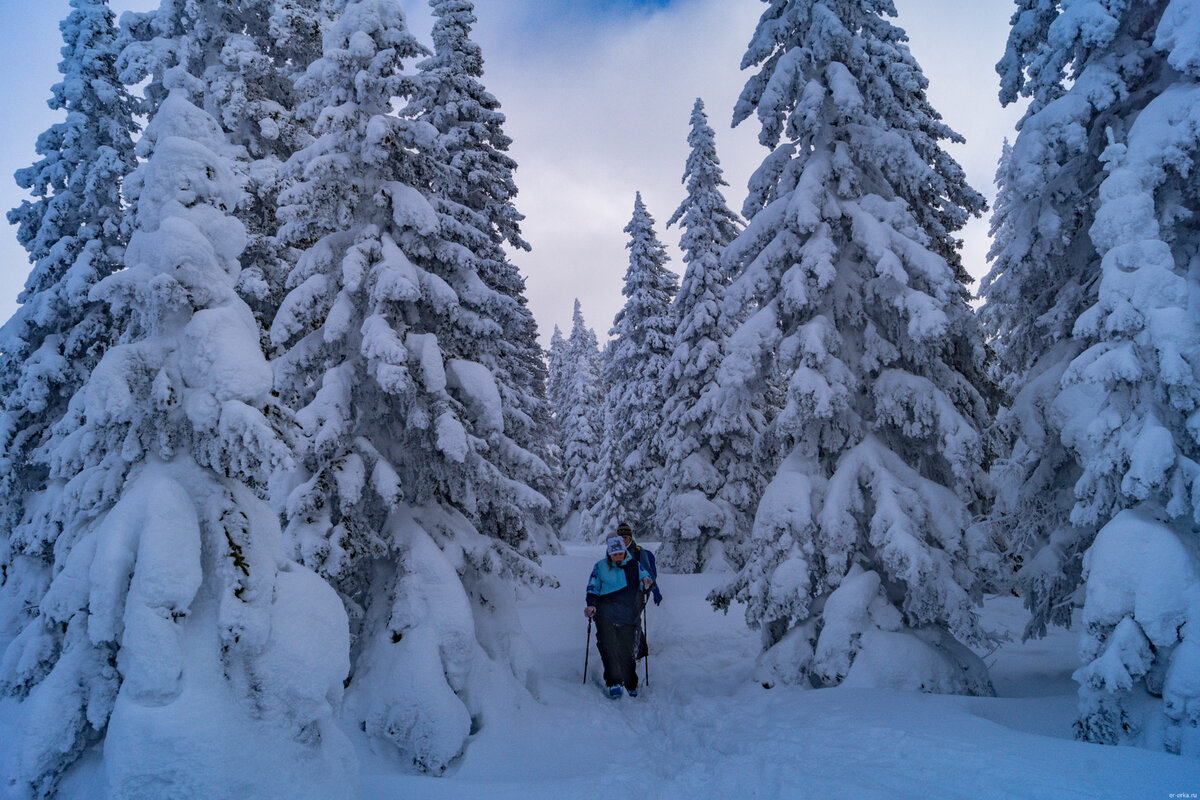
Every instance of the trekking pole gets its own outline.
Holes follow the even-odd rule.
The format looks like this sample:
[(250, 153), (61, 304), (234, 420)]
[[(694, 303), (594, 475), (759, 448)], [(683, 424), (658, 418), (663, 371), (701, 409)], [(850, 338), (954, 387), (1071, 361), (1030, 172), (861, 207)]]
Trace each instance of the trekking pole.
[(588, 625), (587, 640), (585, 644), (585, 665), (583, 682), (586, 686), (587, 681), (588, 665), (588, 659), (590, 655), (590, 644), (592, 628), (592, 619), (589, 618)]
[(644, 603), (643, 608), (643, 637), (645, 637), (646, 643), (646, 653), (644, 661), (644, 674), (645, 672), (644, 684), (649, 687), (648, 669), (649, 655), (647, 621), (647, 608), (648, 604)]

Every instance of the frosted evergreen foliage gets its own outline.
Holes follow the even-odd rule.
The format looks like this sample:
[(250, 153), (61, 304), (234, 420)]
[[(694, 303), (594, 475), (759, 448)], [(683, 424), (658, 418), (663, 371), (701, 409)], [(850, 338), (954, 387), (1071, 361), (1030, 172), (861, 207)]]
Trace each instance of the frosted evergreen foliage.
[(398, 115), (392, 109), (415, 89), (403, 65), (424, 52), (407, 29), (399, 4), (390, 0), (351, 2), (325, 34), (324, 53), (297, 83), (307, 97), (299, 112), (313, 124), (315, 140), (286, 163), (285, 174), (295, 182), (280, 199), (284, 242), (305, 249), (288, 279), (288, 293), (270, 331), (272, 344), (285, 352), (276, 363), (277, 386), (302, 427), (302, 467), (286, 500), (286, 537), (299, 559), (333, 582), (350, 612), (352, 639), (347, 719), (417, 769), (438, 773), (459, 754), (484, 713), (488, 685), (532, 686), (534, 664), (513, 609), (513, 583), (551, 582), (523, 552), (532, 547), (524, 522), (531, 510), (549, 506), (543, 496), (502, 469), (523, 451), (507, 434), (505, 405), (482, 338), (504, 335), (488, 310), (507, 300), (481, 279), (474, 254), (452, 237), (462, 231), (450, 215), (437, 211), (436, 184), (445, 155), (435, 126)]
[[(503, 131), (505, 117), (499, 110), (499, 101), (482, 86), (483, 60), (481, 51), (470, 35), (476, 20), (471, 0), (429, 0), (434, 15), (432, 57), (418, 64), (417, 90), (405, 113), (430, 123), (439, 133), (438, 141), (446, 155), (446, 166), (433, 177), (433, 203), (443, 220), (443, 234), (447, 240), (464, 247), (474, 255), (479, 276), (492, 293), (476, 313), (496, 326), (496, 335), (477, 335), (471, 357), (487, 366), (494, 374), (503, 403), (506, 433), (519, 450), (498, 452), (504, 472), (550, 497), (558, 487), (547, 463), (551, 445), (550, 412), (546, 397), (547, 373), (534, 318), (527, 305), (524, 280), (505, 252), (504, 244), (526, 252), (530, 247), (521, 237), (519, 224), (523, 217), (513, 203), (518, 190), (512, 175), (517, 163), (506, 153), (512, 141)], [(540, 549), (555, 549), (556, 543), (544, 505), (527, 508), (528, 526)]]
[(129, 324), (74, 397), (50, 444), (51, 520), (62, 529), (54, 545), (53, 579), (34, 619), (4, 652), (3, 687), (21, 697), (26, 716), (6, 774), (15, 797), (51, 797), (65, 769), (100, 742), (109, 796), (151, 798), (285, 794), (298, 797), (350, 797), (356, 792), (354, 755), (333, 716), (348, 668), (346, 618), (336, 595), (313, 572), (285, 559), (277, 517), (260, 497), (262, 478), (290, 459), (271, 396), (272, 377), (251, 312), (234, 291), (246, 232), (230, 214), (240, 193), (220, 127), (178, 88), (162, 100), (138, 147), (145, 160), (126, 183), (133, 224), (122, 270), (102, 279), (89, 294)]
[(735, 568), (741, 540), (748, 537), (761, 486), (761, 473), (752, 459), (755, 433), (764, 427), (761, 410), (736, 421), (747, 425), (744, 429), (722, 414), (718, 376), (725, 340), (734, 321), (721, 310), (730, 277), (719, 258), (741, 229), (741, 220), (726, 204), (720, 187), (726, 186), (702, 100), (697, 99), (691, 115), (688, 142), (691, 148), (683, 176), (688, 195), (667, 223), (682, 226), (681, 246), (686, 269), (671, 309), (674, 331), (671, 356), (662, 379), (664, 398), (661, 438), (665, 464), (657, 505), (658, 532), (664, 542), (658, 560), (678, 572), (725, 571)]
[[(1139, 741), (1178, 752), (1197, 751), (1187, 737), (1189, 691), (1174, 677), (1172, 697), (1164, 693), (1167, 670), (1190, 669), (1176, 624), (1176, 611), (1151, 602), (1125, 603), (1117, 599), (1165, 568), (1151, 556), (1194, 525), (1195, 435), (1187, 423), (1195, 409), (1195, 314), (1186, 297), (1194, 292), (1194, 226), (1181, 213), (1196, 207), (1196, 194), (1185, 177), (1195, 168), (1194, 100), (1194, 39), (1186, 38), (1197, 15), (1192, 3), (1123, 6), (1080, 2), (1023, 4), (1014, 18), (1008, 53), (1000, 65), (1004, 98), (1034, 97), (1000, 175), (1006, 206), (998, 207), (993, 270), (988, 279), (985, 318), (1001, 344), (1005, 377), (1017, 392), (1001, 420), (1013, 444), (1012, 457), (998, 469), (998, 519), (1027, 559), (1021, 575), (1031, 615), (1029, 633), (1043, 633), (1047, 623), (1069, 624), (1072, 607), (1084, 602), (1084, 633), (1079, 736), (1101, 742)], [(1164, 699), (1165, 728), (1130, 712), (1129, 692), (1137, 685)], [(1194, 561), (1170, 567), (1173, 571), (1195, 572)]]
[(606, 529), (591, 516), (593, 506), (601, 499), (603, 486), (601, 478), (603, 432), (603, 393), (600, 381), (600, 355), (595, 332), (585, 324), (578, 298), (574, 306), (572, 330), (563, 347), (560, 368), (552, 372), (559, 396), (555, 409), (555, 425), (562, 453), (563, 489), (557, 514), (562, 523), (563, 538), (594, 541), (596, 536)]
[[(1016, 450), (1008, 492), (1032, 506), (1054, 502), (1058, 528), (1074, 532), (1073, 551), (1083, 551), (1083, 630), (1078, 736), (1099, 743), (1135, 742), (1200, 756), (1200, 694), (1195, 626), (1200, 568), (1195, 552), (1200, 513), (1200, 427), (1196, 422), (1200, 399), (1200, 332), (1197, 328), (1198, 235), (1195, 175), (1200, 143), (1200, 7), (1192, 0), (1151, 4), (1078, 1), (1026, 6), (1015, 16), (1009, 52), (1000, 66), (1006, 93), (1018, 90), (1035, 97), (1008, 158), (1009, 217), (992, 272), (994, 329), (1029, 352), (1009, 359), (1010, 381), (1039, 385), (1036, 401), (1019, 392), (1014, 404)], [(1054, 566), (1046, 551), (1063, 546), (1053, 535), (1031, 539), (1035, 567)], [(1040, 324), (1051, 301), (1056, 326), (1040, 348), (1023, 344)], [(1043, 266), (1037, 258), (1051, 234), (1066, 257)], [(1024, 236), (1033, 257), (1024, 265), (1015, 226), (1022, 220), (1037, 222)], [(1132, 710), (1141, 689), (1163, 701), (1146, 715)], [(1054, 483), (1036, 475), (1062, 463), (1059, 447), (1069, 454), (1068, 467)], [(1022, 412), (1034, 401), (1041, 414), (1028, 425)], [(1025, 297), (1048, 297), (1032, 308)], [(1015, 503), (1012, 516), (1027, 526)], [(1079, 227), (1055, 224), (1056, 215)]]
[(0, 593), (13, 600), (18, 618), (8, 619), (6, 602), (0, 602), (0, 636), (13, 624), (26, 624), (48, 586), (59, 529), (47, 515), (48, 443), (53, 426), (65, 415), (69, 401), (118, 334), (120, 325), (104, 304), (88, 298), (93, 286), (120, 267), (121, 250), (127, 239), (120, 188), (123, 178), (135, 165), (132, 136), (134, 101), (116, 79), (113, 16), (105, 1), (72, 0), (70, 13), (60, 26), (64, 43), (59, 70), (64, 78), (52, 88), (50, 107), (67, 115), (37, 138), (38, 162), (16, 173), (17, 183), (34, 196), (7, 214), (33, 265), (13, 316), (0, 330)]
[[(990, 519), (1022, 564), (1017, 580), (1031, 616), (1024, 635), (1044, 636), (1048, 624), (1069, 625), (1073, 608), (1078, 604), (1083, 553), (1096, 533), (1096, 525), (1078, 525), (1069, 518), (1080, 469), (1062, 442), (1053, 402), (1064, 372), (1081, 347), (1071, 334), (1077, 318), (1095, 301), (1099, 260), (1086, 235), (1096, 215), (1096, 187), (1102, 179), (1106, 128), (1146, 100), (1113, 93), (1114, 79), (1127, 86), (1147, 83), (1152, 77), (1142, 66), (1109, 64), (1112, 52), (1095, 52), (1082, 40), (1051, 40), (1049, 32), (1061, 12), (1058, 0), (1023, 0), (1014, 13), (1007, 49), (997, 68), (1001, 78), (1001, 100), (1007, 105), (1029, 97), (1029, 106), (1018, 126), (1019, 136), (1006, 151), (997, 174), (998, 195), (992, 226), (991, 270), (980, 287), (986, 302), (979, 315), (996, 348), (998, 379), (1011, 397), (997, 418), (997, 431), (1007, 443), (1008, 455), (992, 469), (998, 493)], [(1079, 5), (1057, 29), (1066, 33), (1081, 10)], [(1079, 90), (1066, 93), (1066, 80), (1080, 82)]]
[(604, 358), (602, 380), (605, 390), (602, 477), (603, 495), (590, 513), (601, 529), (589, 533), (597, 535), (610, 531), (622, 520), (629, 521), (642, 536), (653, 519), (664, 463), (659, 432), (663, 424), (663, 401), (662, 378), (669, 357), (674, 333), (670, 307), (678, 286), (678, 277), (665, 266), (668, 257), (654, 230), (654, 221), (637, 193), (632, 218), (624, 230), (628, 235), (629, 264), (621, 293), (628, 299), (614, 318), (609, 347)]
[(241, 257), (243, 268), (238, 287), (264, 329), (269, 326), (282, 297), (284, 279), (297, 254), (278, 241), (277, 198), (282, 186), (280, 165), (309, 140), (308, 129), (293, 114), (299, 100), (293, 81), (320, 52), (320, 29), (328, 24), (331, 2), (321, 0), (164, 0), (160, 9), (143, 14), (128, 14), (123, 17), (126, 45), (121, 54), (122, 75), (129, 85), (148, 80), (145, 93), (150, 112), (167, 89), (168, 75), (173, 67), (183, 67), (191, 77), (188, 88), (225, 130), (231, 142), (244, 148), (233, 166), (243, 180), (244, 192), (234, 213), (246, 227), (249, 239)]
[(551, 336), (550, 347), (547, 353), (547, 398), (554, 417), (557, 409), (561, 408), (564, 395), (564, 380), (566, 369), (566, 359), (567, 341), (563, 336), (561, 330), (556, 323)]
[(547, 409), (549, 413), (551, 430), (550, 453), (547, 462), (554, 477), (555, 485), (550, 498), (552, 504), (551, 523), (555, 530), (561, 535), (563, 519), (559, 516), (563, 488), (562, 479), (562, 459), (563, 447), (562, 430), (558, 423), (558, 415), (563, 403), (563, 379), (565, 375), (565, 365), (564, 361), (567, 342), (557, 324), (553, 328), (549, 349), (545, 351), (547, 380), (546, 381)]
[(634, 203), (634, 215), (624, 229), (629, 236), (629, 265), (622, 290), (626, 302), (614, 318), (602, 365), (601, 384), (605, 386), (604, 413), (604, 442), (600, 477), (603, 495), (589, 513), (601, 529), (589, 532), (592, 536), (611, 532), (623, 518), (644, 535), (653, 517), (664, 464), (659, 433), (662, 426), (662, 380), (674, 335), (670, 304), (679, 287), (679, 277), (666, 267), (668, 253), (654, 232), (654, 221), (638, 193)]
[(756, 380), (769, 386), (772, 371), (785, 383), (784, 404), (761, 440), (780, 460), (759, 504), (741, 573), (709, 597), (721, 608), (736, 600), (747, 603), (747, 622), (763, 631), (762, 681), (878, 686), (960, 693), (991, 693), (985, 667), (965, 646), (987, 640), (975, 614), (985, 576), (996, 568), (997, 553), (968, 529), (985, 487), (981, 431), (990, 418), (983, 395), (983, 340), (968, 307), (953, 232), (985, 205), (938, 142), (958, 139), (927, 103), (924, 77), (905, 44), (905, 33), (884, 18), (896, 15), (891, 1), (771, 0), (752, 39), (742, 66), (760, 68), (748, 81), (735, 110), (735, 123), (757, 112), (761, 141), (771, 152), (751, 181), (747, 227), (726, 251), (726, 261), (737, 273), (725, 306), (751, 312), (729, 339), (721, 383), (735, 389)]

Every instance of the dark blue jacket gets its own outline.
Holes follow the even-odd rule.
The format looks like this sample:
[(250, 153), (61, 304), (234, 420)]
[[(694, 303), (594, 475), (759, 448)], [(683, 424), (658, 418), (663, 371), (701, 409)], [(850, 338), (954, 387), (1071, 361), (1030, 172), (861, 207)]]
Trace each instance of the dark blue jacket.
[(651, 577), (636, 558), (629, 554), (620, 566), (614, 566), (607, 556), (594, 565), (587, 587), (586, 605), (597, 608), (596, 615), (619, 625), (635, 625), (640, 617), (642, 603), (640, 583), (642, 579)]
[(656, 560), (654, 554), (650, 551), (642, 547), (634, 541), (631, 541), (630, 550), (637, 558), (642, 567), (650, 576), (653, 582), (651, 590), (656, 603), (660, 603), (662, 599), (661, 593), (657, 584), (657, 577)]

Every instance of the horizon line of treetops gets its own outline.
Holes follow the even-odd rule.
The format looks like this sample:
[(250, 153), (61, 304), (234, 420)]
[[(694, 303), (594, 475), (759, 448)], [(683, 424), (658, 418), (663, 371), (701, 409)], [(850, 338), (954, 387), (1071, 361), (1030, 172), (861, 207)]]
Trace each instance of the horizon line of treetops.
[[(752, 72), (733, 111), (735, 126), (756, 115), (766, 153), (738, 214), (732, 211), (703, 102), (692, 108), (684, 199), (666, 223), (682, 229), (683, 279), (674, 274), (639, 194), (629, 224), (625, 299), (602, 353), (576, 302), (572, 330), (543, 353), (512, 252), (526, 251), (500, 102), (485, 89), (471, 0), (433, 0), (432, 49), (412, 36), (397, 0), (164, 0), (159, 10), (114, 17), (105, 0), (72, 0), (52, 106), (66, 116), (38, 139), (39, 160), (16, 177), (33, 198), (8, 214), (34, 265), (15, 315), (0, 331), (0, 618), (6, 639), (0, 686), (39, 717), (8, 773), (20, 793), (49, 798), (78, 756), (114, 737), (154, 749), (135, 709), (156, 708), (158, 733), (182, 722), (172, 709), (200, 641), (221, 642), (205, 659), (222, 683), (204, 690), (240, 697), (238, 729), (312, 756), (314, 785), (337, 787), (340, 713), (426, 771), (439, 772), (462, 751), (497, 679), (528, 692), (537, 673), (511, 603), (515, 585), (557, 585), (538, 558), (625, 520), (660, 545), (665, 570), (728, 573), (709, 599), (718, 610), (743, 603), (748, 625), (762, 632), (761, 683), (830, 687), (903, 653), (908, 688), (976, 694), (993, 691), (978, 650), (997, 642), (976, 614), (985, 593), (1018, 592), (1030, 613), (1026, 637), (1082, 621), (1079, 738), (1200, 755), (1200, 553), (1199, 188), (1191, 177), (1200, 147), (1198, 0), (1112, 7), (1098, 0), (1018, 0), (1000, 72), (1002, 103), (1029, 102), (1000, 166), (984, 305), (972, 311), (956, 232), (987, 205), (940, 143), (961, 139), (940, 120), (889, 0), (768, 0), (741, 66)], [(154, 759), (106, 747), (109, 781), (139, 786)], [(309, 643), (281, 643), (270, 631), (296, 617), (324, 620)], [(314, 656), (316, 679), (301, 681), (281, 664)]]

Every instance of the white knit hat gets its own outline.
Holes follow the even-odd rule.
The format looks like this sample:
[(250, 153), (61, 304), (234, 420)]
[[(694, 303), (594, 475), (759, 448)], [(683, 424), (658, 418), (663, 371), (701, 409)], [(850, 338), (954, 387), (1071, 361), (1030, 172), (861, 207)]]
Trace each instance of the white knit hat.
[(613, 555), (626, 552), (626, 547), (622, 538), (618, 536), (612, 536), (607, 539), (607, 555)]

